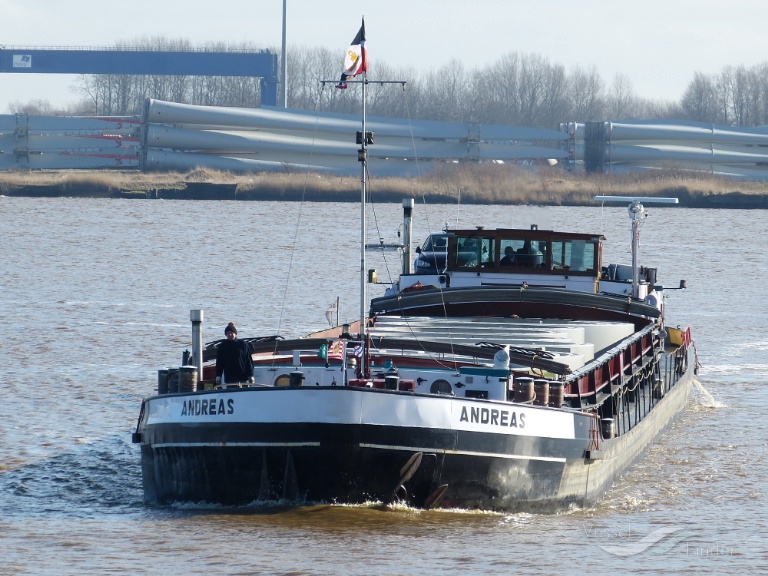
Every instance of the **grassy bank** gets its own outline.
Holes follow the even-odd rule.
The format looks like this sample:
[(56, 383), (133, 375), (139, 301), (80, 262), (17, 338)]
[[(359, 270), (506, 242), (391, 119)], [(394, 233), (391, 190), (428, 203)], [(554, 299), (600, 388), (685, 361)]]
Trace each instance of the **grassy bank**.
[[(768, 207), (768, 183), (737, 181), (670, 170), (630, 175), (588, 175), (567, 173), (558, 168), (525, 168), (514, 166), (484, 164), (480, 165), (442, 165), (427, 176), (411, 179), (370, 177), (369, 190), (375, 201), (397, 201), (408, 196), (438, 203), (573, 205), (591, 204), (595, 195), (608, 194), (631, 196), (677, 196), (685, 206), (725, 206), (730, 200), (739, 199), (756, 207)], [(198, 191), (206, 191), (204, 197), (252, 200), (356, 201), (359, 197), (360, 178), (298, 173), (237, 174), (199, 169), (186, 173), (119, 171), (0, 172), (0, 194), (8, 196), (145, 197), (159, 190), (157, 196), (194, 198)], [(217, 190), (228, 191), (217, 197)]]

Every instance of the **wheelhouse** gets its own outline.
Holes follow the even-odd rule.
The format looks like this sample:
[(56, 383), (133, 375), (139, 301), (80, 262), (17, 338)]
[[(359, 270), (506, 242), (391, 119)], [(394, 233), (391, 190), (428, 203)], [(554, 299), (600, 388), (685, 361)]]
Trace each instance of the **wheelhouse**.
[(602, 246), (605, 239), (602, 235), (567, 233), (533, 229), (457, 230), (448, 234), (448, 271), (467, 271), (542, 274), (561, 274), (587, 276), (599, 279), (602, 265)]

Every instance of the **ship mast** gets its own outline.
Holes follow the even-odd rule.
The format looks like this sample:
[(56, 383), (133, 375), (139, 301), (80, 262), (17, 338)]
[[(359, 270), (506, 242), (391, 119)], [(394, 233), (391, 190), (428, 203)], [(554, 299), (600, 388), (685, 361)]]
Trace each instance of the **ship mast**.
[[(365, 26), (364, 19), (360, 30), (354, 39), (345, 59), (345, 69), (340, 81), (335, 85), (339, 88), (346, 88), (348, 84), (361, 84), (362, 112), (361, 131), (356, 133), (356, 143), (360, 145), (358, 152), (358, 160), (361, 164), (360, 241), (360, 328), (359, 335), (364, 352), (362, 359), (361, 373), (365, 374), (367, 370), (367, 355), (366, 351), (367, 331), (367, 293), (366, 242), (367, 230), (366, 226), (367, 172), (367, 146), (373, 143), (373, 132), (366, 129), (367, 105), (367, 73), (366, 54), (364, 46), (365, 40)], [(404, 87), (405, 81), (383, 81), (377, 80), (376, 84), (400, 84)], [(360, 74), (361, 80), (349, 80), (349, 78)], [(323, 85), (332, 81), (322, 80)]]
[[(364, 70), (361, 77), (362, 97), (362, 130), (357, 136), (357, 141), (361, 146), (358, 152), (358, 160), (361, 164), (361, 225), (360, 248), (361, 252), (360, 259), (360, 337), (363, 345), (365, 345), (367, 332), (367, 315), (366, 311), (367, 293), (366, 260), (366, 251), (365, 247), (366, 239), (366, 184), (367, 162), (367, 146), (369, 142), (369, 136), (366, 130), (366, 71)], [(372, 132), (370, 138), (372, 144)]]
[(642, 203), (673, 204), (678, 204), (678, 198), (658, 197), (634, 197), (612, 196), (596, 196), (595, 200), (601, 202), (620, 202), (629, 203), (628, 210), (629, 216), (632, 223), (632, 240), (631, 244), (632, 256), (632, 298), (639, 298), (639, 228), (641, 220), (648, 216)]

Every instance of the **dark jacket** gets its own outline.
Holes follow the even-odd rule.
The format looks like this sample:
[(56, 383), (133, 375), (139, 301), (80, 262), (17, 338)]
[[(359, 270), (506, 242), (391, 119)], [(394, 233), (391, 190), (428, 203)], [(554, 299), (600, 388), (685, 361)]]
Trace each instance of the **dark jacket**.
[(244, 382), (253, 376), (253, 362), (250, 349), (248, 343), (243, 340), (236, 339), (234, 340), (224, 340), (218, 345), (216, 364), (216, 377), (220, 377), (224, 373), (224, 378), (227, 383), (231, 383)]

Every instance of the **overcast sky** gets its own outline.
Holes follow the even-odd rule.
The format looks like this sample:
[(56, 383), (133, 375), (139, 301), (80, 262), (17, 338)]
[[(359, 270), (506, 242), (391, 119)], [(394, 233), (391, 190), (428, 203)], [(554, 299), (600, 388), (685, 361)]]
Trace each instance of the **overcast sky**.
[[(361, 16), (365, 16), (371, 75), (375, 74), (377, 59), (396, 67), (407, 66), (426, 72), (457, 58), (469, 68), (482, 67), (508, 52), (539, 54), (569, 70), (594, 67), (609, 86), (618, 72), (629, 79), (637, 96), (660, 100), (678, 100), (696, 71), (712, 74), (729, 65), (749, 67), (768, 60), (768, 0), (373, 0), (358, 3), (347, 0), (288, 0), (288, 49), (322, 46), (339, 51), (340, 67), (343, 52), (359, 28)], [(0, 44), (7, 46), (102, 46), (154, 36), (188, 40), (194, 44), (251, 41), (260, 47), (280, 49), (283, 0), (0, 0)], [(78, 79), (72, 76), (25, 74), (5, 74), (0, 77), (0, 113), (7, 113), (11, 101), (47, 100), (56, 107), (80, 99), (71, 88)]]

